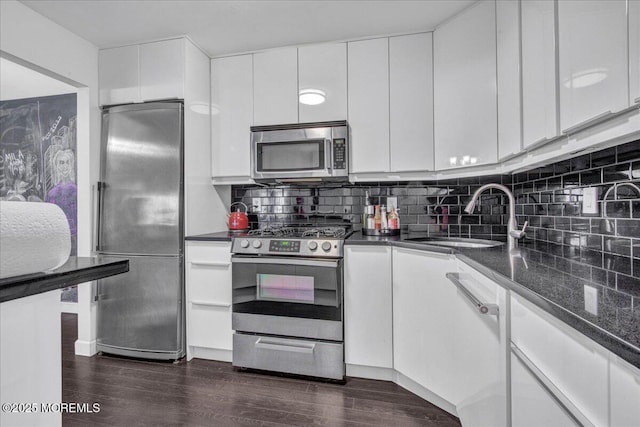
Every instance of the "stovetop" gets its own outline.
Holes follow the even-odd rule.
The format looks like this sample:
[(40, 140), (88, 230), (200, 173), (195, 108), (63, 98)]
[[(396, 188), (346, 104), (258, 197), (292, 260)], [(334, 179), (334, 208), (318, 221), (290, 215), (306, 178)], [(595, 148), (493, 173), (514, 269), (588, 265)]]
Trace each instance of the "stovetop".
[(343, 258), (343, 241), (353, 233), (352, 229), (342, 226), (269, 226), (249, 231), (246, 236), (233, 238), (231, 253), (235, 254), (260, 256), (266, 255), (331, 258)]

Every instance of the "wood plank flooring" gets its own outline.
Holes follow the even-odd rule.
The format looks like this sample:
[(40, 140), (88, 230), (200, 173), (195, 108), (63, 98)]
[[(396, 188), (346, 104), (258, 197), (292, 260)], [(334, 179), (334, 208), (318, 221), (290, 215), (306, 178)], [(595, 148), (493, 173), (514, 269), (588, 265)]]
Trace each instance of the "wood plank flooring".
[(77, 315), (64, 313), (62, 317), (62, 350), (63, 402), (100, 403), (99, 413), (63, 414), (63, 426), (266, 426), (415, 426), (460, 427), (459, 419), (390, 382), (349, 378), (344, 385), (236, 371), (227, 363), (194, 359), (188, 363), (184, 359), (178, 363), (146, 361), (106, 356), (83, 357), (74, 355), (74, 343), (77, 338)]

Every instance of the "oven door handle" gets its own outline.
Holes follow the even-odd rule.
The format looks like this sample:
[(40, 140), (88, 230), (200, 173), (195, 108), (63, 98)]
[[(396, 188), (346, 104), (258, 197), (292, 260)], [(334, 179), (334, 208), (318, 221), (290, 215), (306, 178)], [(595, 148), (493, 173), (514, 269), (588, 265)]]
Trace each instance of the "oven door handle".
[(304, 344), (298, 343), (292, 343), (288, 341), (280, 341), (272, 339), (259, 338), (255, 343), (254, 346), (259, 349), (282, 351), (287, 352), (291, 352), (311, 354), (314, 352), (315, 347), (315, 343)]
[(232, 256), (232, 263), (261, 264), (292, 265), (328, 267), (337, 268), (340, 260), (320, 260), (288, 258), (275, 258), (271, 257), (267, 258), (263, 257), (238, 257)]

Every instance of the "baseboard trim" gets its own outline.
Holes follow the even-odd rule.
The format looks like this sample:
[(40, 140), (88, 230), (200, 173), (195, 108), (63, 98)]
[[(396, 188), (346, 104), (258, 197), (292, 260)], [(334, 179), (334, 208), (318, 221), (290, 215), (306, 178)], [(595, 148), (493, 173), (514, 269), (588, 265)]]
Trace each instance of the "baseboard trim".
[(97, 353), (97, 345), (96, 340), (86, 341), (76, 340), (75, 345), (75, 354), (77, 355), (91, 357)]
[(346, 375), (350, 377), (354, 377), (370, 379), (389, 381), (393, 382), (395, 378), (395, 371), (391, 368), (387, 368), (375, 367), (360, 365), (346, 364)]
[(192, 346), (188, 346), (187, 351), (187, 362), (193, 358), (197, 358), (202, 359), (219, 361), (228, 362), (232, 362), (232, 350), (216, 349), (201, 347)]
[(77, 314), (78, 312), (78, 304), (74, 302), (70, 302), (62, 301), (60, 303), (60, 309), (61, 313), (70, 313)]

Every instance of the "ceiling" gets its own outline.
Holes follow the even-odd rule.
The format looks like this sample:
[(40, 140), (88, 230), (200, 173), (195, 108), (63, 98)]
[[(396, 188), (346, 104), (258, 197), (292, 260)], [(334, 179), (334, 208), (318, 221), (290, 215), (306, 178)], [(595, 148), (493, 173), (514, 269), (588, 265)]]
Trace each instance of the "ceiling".
[(476, 0), (283, 0), (231, 1), (193, 0), (22, 0), (25, 5), (101, 48), (112, 47), (173, 37), (187, 35), (211, 57), (277, 47), (363, 38), (374, 36), (429, 31)]
[(0, 100), (10, 100), (63, 94), (76, 92), (76, 88), (38, 72), (15, 63), (4, 58), (0, 58)]

